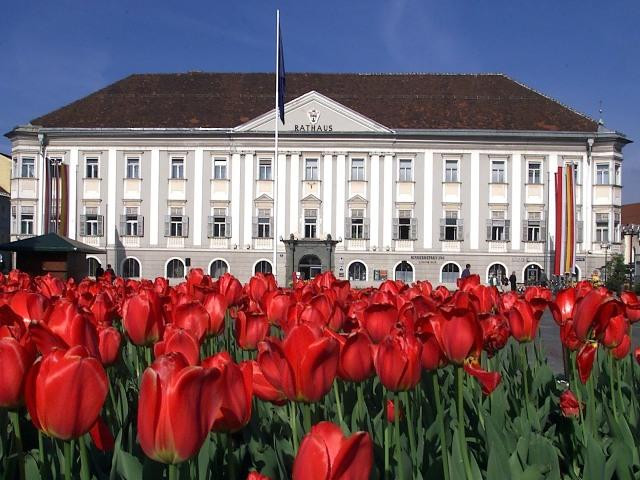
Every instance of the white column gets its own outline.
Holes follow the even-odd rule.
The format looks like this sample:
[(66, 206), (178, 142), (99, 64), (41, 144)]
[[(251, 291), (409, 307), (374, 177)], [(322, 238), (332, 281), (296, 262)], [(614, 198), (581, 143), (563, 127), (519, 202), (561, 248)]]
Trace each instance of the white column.
[(379, 154), (373, 154), (370, 156), (371, 174), (370, 199), (370, 242), (371, 246), (379, 247), (379, 209), (380, 197), (379, 184), (380, 180), (379, 176), (380, 162)]
[(69, 238), (74, 239), (76, 238), (76, 223), (78, 199), (77, 196), (77, 182), (78, 160), (78, 148), (75, 147), (70, 149), (69, 172), (68, 210), (68, 234)]
[(470, 206), (470, 212), (471, 218), (469, 219), (470, 247), (472, 249), (479, 249), (479, 235), (480, 231), (479, 224), (479, 207), (480, 169), (480, 157), (479, 152), (476, 151), (471, 153)]
[(203, 200), (202, 196), (203, 192), (203, 148), (196, 148), (194, 155), (194, 176), (193, 174), (194, 192), (193, 219), (193, 246), (199, 246), (202, 242), (202, 219), (203, 213), (202, 206)]
[(394, 199), (392, 198), (393, 176), (393, 154), (385, 154), (384, 158), (383, 171), (384, 178), (383, 179), (384, 199), (382, 220), (383, 222), (383, 242), (382, 249), (392, 245), (392, 223)]
[(153, 148), (151, 151), (151, 162), (150, 169), (151, 173), (150, 186), (150, 194), (151, 194), (149, 211), (150, 215), (149, 224), (149, 239), (150, 245), (158, 245), (158, 239), (159, 211), (161, 207), (158, 203), (159, 201), (159, 149)]
[[(433, 196), (434, 169), (433, 168), (433, 151), (425, 151), (425, 155), (423, 169), (423, 183), (422, 187), (423, 191), (423, 232), (424, 242), (423, 244), (425, 249), (432, 249), (432, 240), (433, 234), (432, 230), (433, 216), (433, 210), (434, 208), (432, 204)], [(421, 187), (416, 184), (417, 189)]]
[(548, 162), (548, 191), (544, 192), (547, 196), (549, 205), (548, 206), (548, 228), (547, 235), (548, 249), (549, 253), (554, 247), (554, 243), (550, 241), (552, 236), (555, 243), (555, 225), (556, 221), (555, 212), (555, 173), (557, 172), (558, 154), (550, 154)]
[(290, 233), (295, 234), (297, 237), (299, 234), (299, 194), (300, 178), (299, 163), (300, 153), (291, 153), (291, 175), (289, 187), (290, 189)]
[(519, 250), (521, 247), (521, 222), (522, 194), (522, 183), (521, 176), (522, 156), (518, 153), (512, 154), (511, 168), (512, 172), (511, 185), (512, 198), (511, 205), (511, 246), (513, 250)]
[(323, 233), (322, 237), (325, 238), (327, 234), (332, 234), (331, 229), (331, 223), (334, 216), (332, 201), (333, 186), (332, 169), (333, 154), (324, 154), (323, 163), (323, 174), (322, 178), (323, 186), (323, 195), (322, 202), (323, 208), (322, 223), (323, 227), (322, 229)]
[(591, 250), (592, 238), (593, 215), (592, 204), (593, 178), (593, 170), (592, 161), (587, 165), (587, 156), (584, 154), (582, 162), (582, 192), (583, 198), (582, 209), (583, 231), (583, 250), (586, 251)]
[[(278, 156), (278, 174), (279, 178), (278, 183), (278, 214), (276, 235), (274, 237), (274, 241), (277, 242), (277, 250), (284, 250), (284, 244), (279, 241), (280, 237), (284, 238), (285, 234), (286, 208), (286, 189), (289, 182), (286, 176), (286, 154), (279, 153)], [(278, 258), (279, 269), (284, 267), (284, 261)]]
[(241, 181), (241, 174), (240, 170), (241, 166), (241, 157), (239, 153), (233, 153), (231, 159), (231, 164), (230, 168), (231, 174), (231, 218), (232, 224), (231, 228), (232, 232), (231, 239), (231, 243), (240, 246), (241, 242), (240, 235), (240, 225), (241, 219), (240, 215)]
[[(345, 211), (345, 197), (346, 175), (345, 177), (346, 158), (345, 154), (338, 154), (337, 159), (336, 186), (336, 212), (335, 216), (336, 220), (336, 230), (335, 232), (336, 238), (344, 238), (345, 234), (344, 229), (345, 225), (344, 220), (346, 216)], [(344, 249), (344, 242), (337, 245), (337, 248)]]
[[(38, 185), (39, 193), (37, 203), (37, 210), (39, 217), (39, 221), (37, 224), (37, 234), (44, 234), (45, 224), (49, 216), (45, 212), (46, 198), (45, 200), (46, 190), (47, 168), (45, 160), (46, 152), (43, 157), (41, 150), (39, 153), (35, 156), (38, 160), (40, 167), (36, 167), (37, 172), (36, 173), (40, 179)], [(18, 229), (20, 226), (20, 220), (18, 217)], [(16, 192), (18, 195), (22, 192)]]
[[(254, 163), (254, 157), (253, 153), (244, 153), (244, 160), (245, 169), (244, 174), (244, 184), (243, 188), (244, 192), (243, 209), (243, 237), (242, 248), (252, 244), (252, 230), (253, 208), (253, 192), (254, 174), (256, 167)], [(278, 172), (280, 172), (279, 165), (278, 166)], [(279, 202), (281, 202), (279, 197)]]
[(112, 246), (115, 242), (116, 224), (116, 182), (122, 178), (118, 173), (116, 159), (116, 148), (108, 148), (108, 171), (109, 175), (107, 180), (108, 184), (107, 189), (108, 194), (107, 197), (107, 243)]

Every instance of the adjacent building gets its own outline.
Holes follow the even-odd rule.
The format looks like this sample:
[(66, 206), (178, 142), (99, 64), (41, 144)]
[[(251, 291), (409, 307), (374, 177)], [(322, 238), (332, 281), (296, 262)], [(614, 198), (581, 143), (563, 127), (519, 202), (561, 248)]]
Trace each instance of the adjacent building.
[(244, 281), (256, 271), (272, 271), (275, 241), (278, 280), (284, 284), (295, 271), (305, 278), (327, 269), (359, 286), (372, 285), (388, 278), (454, 284), (466, 263), (485, 280), (515, 271), (519, 282), (535, 279), (541, 268), (552, 271), (556, 200), (550, 186), (558, 166), (575, 165), (578, 229), (577, 277), (582, 277), (603, 264), (604, 254), (621, 250), (621, 204), (623, 148), (630, 140), (600, 123), (502, 74), (459, 75), (427, 74), (287, 74), (285, 124), (280, 123), (279, 154), (274, 156), (274, 74), (190, 73), (133, 75), (7, 133), (12, 143), (13, 174), (11, 188), (12, 240), (54, 229), (108, 253), (89, 258), (88, 272), (109, 262), (122, 276), (182, 278), (189, 267), (201, 267), (214, 276), (229, 271)]

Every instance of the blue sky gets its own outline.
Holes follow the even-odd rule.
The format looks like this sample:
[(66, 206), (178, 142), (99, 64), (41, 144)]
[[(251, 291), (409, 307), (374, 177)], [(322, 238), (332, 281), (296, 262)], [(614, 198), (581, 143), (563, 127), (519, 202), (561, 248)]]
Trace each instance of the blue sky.
[[(276, 7), (281, 9), (287, 71), (369, 72), (502, 72), (597, 119), (601, 100), (607, 127), (621, 131), (638, 142), (625, 148), (623, 201), (640, 202), (640, 150), (640, 2), (634, 0), (601, 2), (572, 0), (554, 1), (412, 1), (408, 0), (382, 1), (194, 1), (37, 0), (11, 3), (11, 8), (4, 8), (0, 45), (2, 72), (0, 76), (0, 128), (3, 132), (135, 72), (223, 71), (272, 71), (274, 67), (274, 24)], [(0, 141), (0, 150), (9, 152), (9, 142), (3, 137)]]

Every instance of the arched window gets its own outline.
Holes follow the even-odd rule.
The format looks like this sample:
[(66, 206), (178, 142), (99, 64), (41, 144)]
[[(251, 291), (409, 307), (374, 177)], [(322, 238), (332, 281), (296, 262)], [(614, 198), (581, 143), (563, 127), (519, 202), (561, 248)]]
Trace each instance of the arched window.
[(396, 265), (395, 272), (395, 280), (399, 280), (404, 282), (408, 284), (413, 282), (413, 268), (408, 262), (404, 261)]
[(366, 281), (367, 273), (366, 266), (361, 262), (357, 261), (350, 264), (348, 271), (348, 277), (350, 281)]
[(254, 269), (254, 273), (259, 273), (268, 274), (272, 273), (272, 266), (270, 262), (265, 260), (260, 260), (262, 261), (257, 262)]
[(217, 278), (228, 272), (229, 268), (227, 263), (223, 260), (219, 259), (211, 263), (210, 268), (210, 277)]
[(122, 267), (122, 276), (125, 278), (140, 278), (140, 266), (139, 261), (131, 257), (124, 260)]
[(166, 270), (166, 277), (173, 279), (184, 279), (185, 275), (185, 269), (184, 264), (181, 259), (174, 258), (167, 263)]
[(91, 277), (95, 277), (96, 275), (96, 271), (99, 266), (101, 266), (101, 264), (96, 258), (92, 257), (88, 257), (86, 260), (87, 264), (87, 275)]
[(442, 272), (441, 279), (442, 283), (451, 283), (455, 284), (460, 275), (460, 269), (458, 265), (454, 263), (446, 263), (442, 268)]
[(524, 281), (526, 285), (538, 285), (541, 273), (541, 267), (538, 265), (533, 263), (526, 266), (524, 272)]
[(490, 285), (501, 285), (502, 277), (507, 277), (507, 273), (505, 268), (502, 264), (497, 263), (490, 265), (487, 275), (487, 283)]

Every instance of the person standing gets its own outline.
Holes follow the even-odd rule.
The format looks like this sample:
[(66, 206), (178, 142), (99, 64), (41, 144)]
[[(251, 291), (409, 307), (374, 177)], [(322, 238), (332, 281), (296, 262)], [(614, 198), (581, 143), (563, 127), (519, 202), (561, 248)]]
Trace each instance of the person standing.
[(543, 287), (547, 287), (548, 281), (548, 279), (544, 269), (540, 269), (540, 274), (539, 281), (541, 286)]
[(511, 291), (516, 291), (517, 289), (517, 278), (514, 270), (512, 272), (509, 278), (510, 286)]
[(466, 278), (470, 276), (471, 275), (470, 270), (471, 265), (470, 264), (466, 264), (465, 268), (462, 273), (461, 276), (461, 278)]

